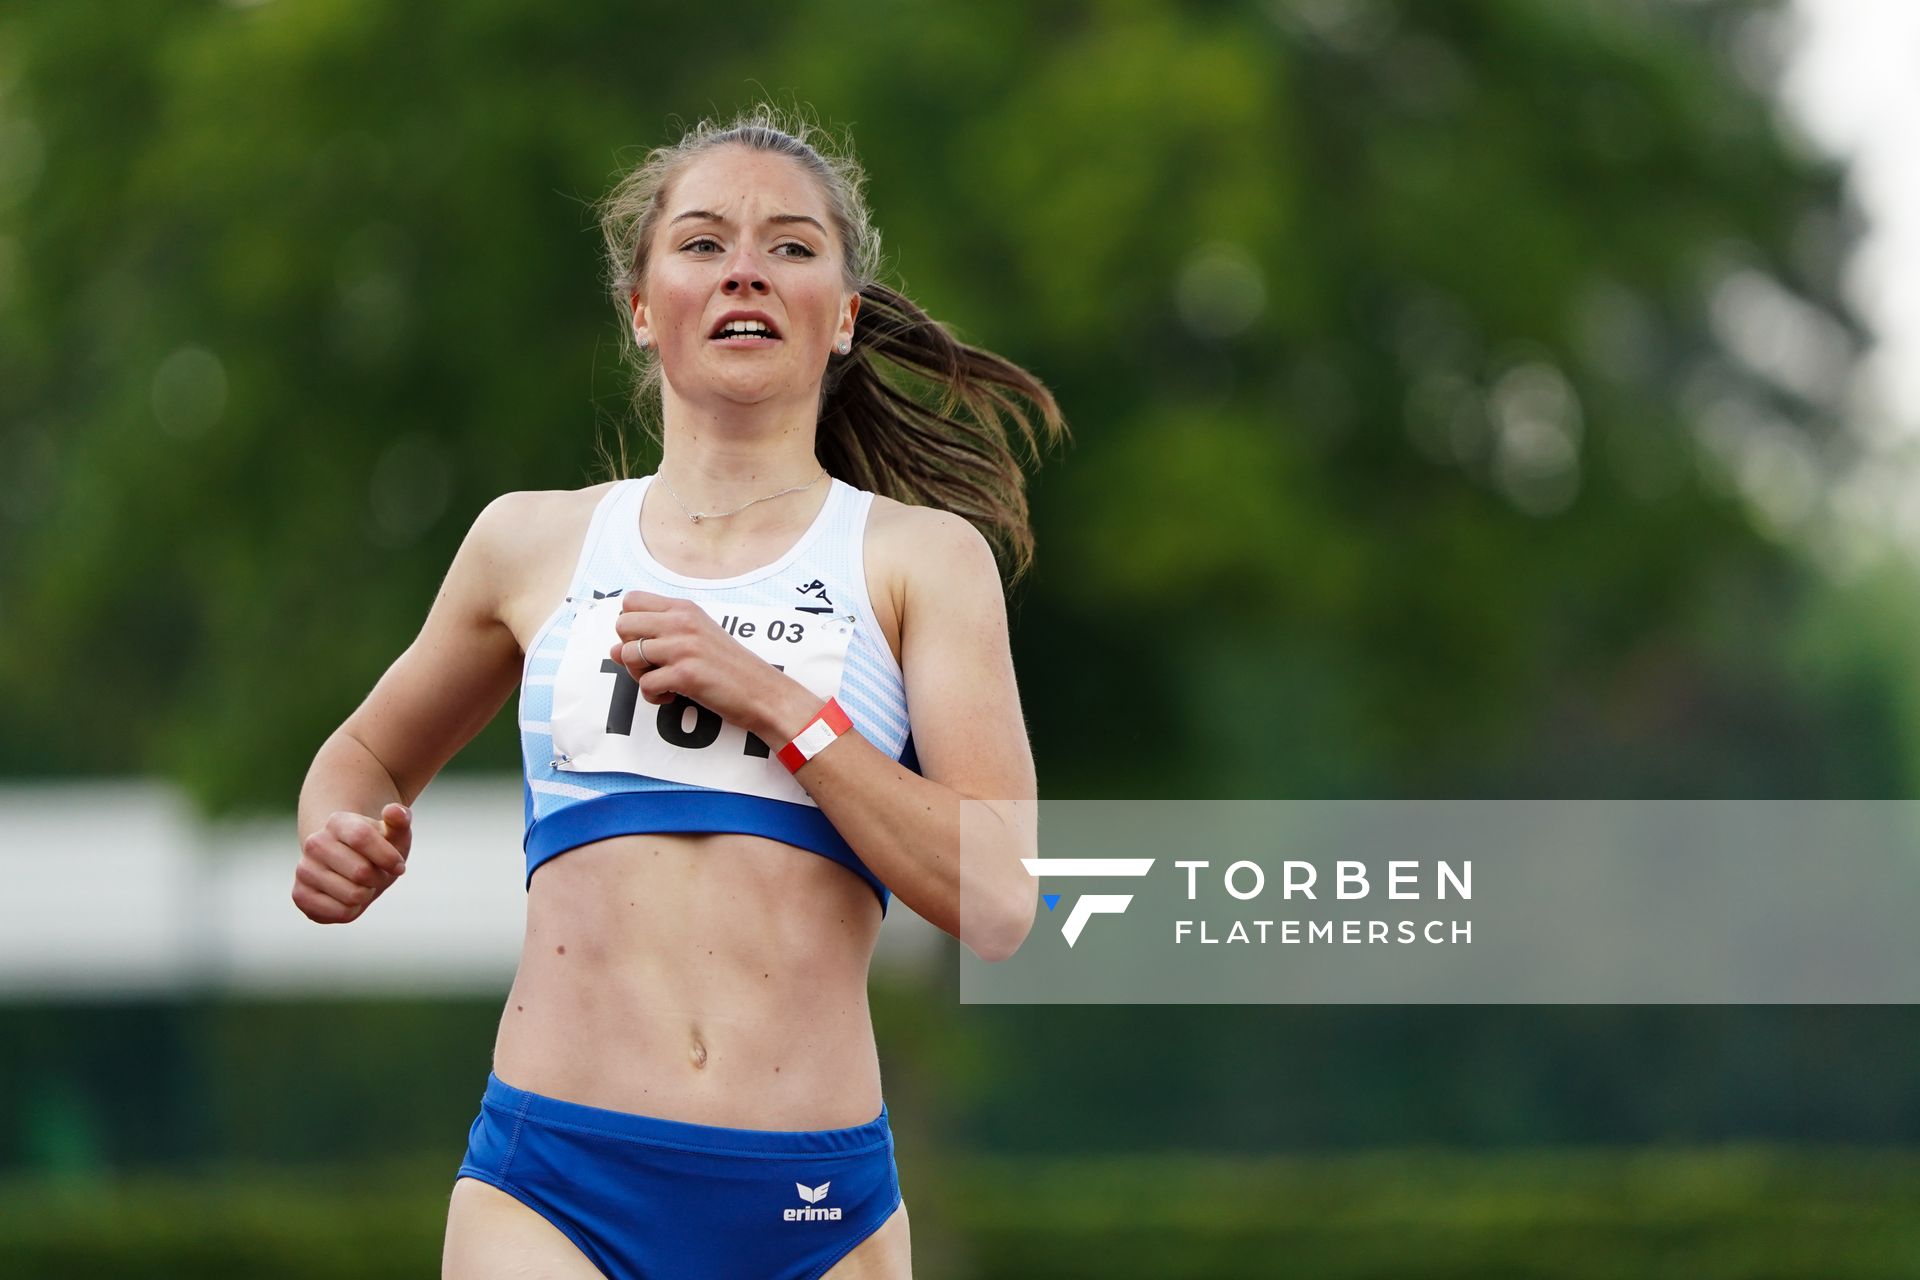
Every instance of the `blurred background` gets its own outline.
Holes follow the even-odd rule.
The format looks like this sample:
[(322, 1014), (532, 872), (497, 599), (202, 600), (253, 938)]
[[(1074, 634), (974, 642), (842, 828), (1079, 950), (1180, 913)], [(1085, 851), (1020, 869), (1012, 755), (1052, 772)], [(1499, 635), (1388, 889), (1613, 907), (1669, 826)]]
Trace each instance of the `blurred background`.
[[(1270, 0), (1266, 3), (823, 3), (743, 12), (605, 4), (17, 0), (0, 13), (0, 1271), (10, 1276), (394, 1277), (436, 1274), (446, 1197), (479, 1099), (523, 913), (515, 747), (504, 715), (422, 799), (415, 873), (349, 930), (309, 925), (290, 904), (294, 797), (311, 754), (412, 636), (469, 521), (498, 492), (597, 482), (600, 446), (631, 430), (589, 205), (646, 148), (767, 94), (852, 133), (898, 283), (963, 336), (1030, 367), (1056, 391), (1077, 436), (1033, 481), (1039, 561), (1013, 596), (1014, 646), (1045, 797), (1909, 797), (1920, 774), (1920, 160), (1920, 8), (1897, 0)], [(1920, 1277), (1920, 1014), (1908, 1007), (962, 1008), (952, 943), (899, 908), (887, 922), (872, 998), (921, 1276)]]

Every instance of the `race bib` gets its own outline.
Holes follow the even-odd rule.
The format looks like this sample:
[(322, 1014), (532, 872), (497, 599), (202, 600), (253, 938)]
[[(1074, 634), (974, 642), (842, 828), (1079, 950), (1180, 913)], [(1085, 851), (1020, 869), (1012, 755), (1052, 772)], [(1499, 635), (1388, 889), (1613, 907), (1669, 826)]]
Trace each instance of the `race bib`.
[[(815, 804), (764, 741), (683, 695), (660, 707), (640, 699), (638, 681), (608, 654), (619, 639), (613, 625), (622, 611), (620, 594), (582, 603), (574, 617), (554, 685), (552, 724), (556, 769), (565, 772), (622, 772), (803, 804)], [(734, 639), (824, 700), (837, 694), (854, 625), (851, 615), (821, 616), (774, 605), (700, 604)]]

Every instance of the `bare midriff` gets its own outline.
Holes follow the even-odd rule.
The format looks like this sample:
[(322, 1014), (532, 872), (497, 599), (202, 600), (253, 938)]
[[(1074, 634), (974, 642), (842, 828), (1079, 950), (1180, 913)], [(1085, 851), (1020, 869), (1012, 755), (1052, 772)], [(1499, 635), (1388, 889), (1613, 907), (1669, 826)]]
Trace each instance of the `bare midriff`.
[(541, 865), (531, 880), (523, 954), (496, 1041), (494, 1071), (510, 1085), (575, 1102), (693, 1123), (757, 1129), (824, 1129), (862, 1125), (880, 1114), (882, 1093), (866, 992), (868, 965), (883, 916), (866, 882), (828, 858), (781, 842), (743, 834), (649, 835), (614, 837), (565, 852)]
[[(865, 881), (830, 858), (768, 838), (729, 833), (624, 835), (568, 850), (541, 864), (530, 882), (522, 956), (496, 1041), (493, 1070), (510, 1085), (574, 1102), (692, 1123), (759, 1129), (827, 1129), (863, 1125), (878, 1116), (883, 1098), (866, 990), (869, 964), (883, 918), (877, 897)], [(504, 616), (523, 652), (562, 594), (602, 486), (558, 496), (526, 530), (528, 544), (542, 549), (507, 596)], [(675, 564), (676, 571), (722, 577), (777, 558), (812, 518), (818, 506), (793, 513), (786, 527), (734, 548), (738, 563)], [(898, 611), (876, 570), (882, 549), (869, 540), (867, 560), (878, 625), (897, 659), (901, 651)]]

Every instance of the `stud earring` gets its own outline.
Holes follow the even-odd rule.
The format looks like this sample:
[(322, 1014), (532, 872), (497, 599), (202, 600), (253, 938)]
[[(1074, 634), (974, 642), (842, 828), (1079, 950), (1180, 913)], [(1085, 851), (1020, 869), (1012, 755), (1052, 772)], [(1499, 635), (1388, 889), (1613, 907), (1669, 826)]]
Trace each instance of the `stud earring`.
[(850, 352), (851, 345), (849, 341), (842, 340), (836, 347), (836, 351), (840, 354), (844, 355)]
[(636, 342), (639, 349), (646, 350), (650, 345), (650, 338), (636, 334)]

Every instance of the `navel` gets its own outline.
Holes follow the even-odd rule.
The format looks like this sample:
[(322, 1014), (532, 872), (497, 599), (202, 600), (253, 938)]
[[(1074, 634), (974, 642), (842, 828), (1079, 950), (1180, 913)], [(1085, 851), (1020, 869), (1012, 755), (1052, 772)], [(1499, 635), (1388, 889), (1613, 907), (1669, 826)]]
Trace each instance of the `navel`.
[(692, 1041), (690, 1048), (690, 1059), (693, 1066), (697, 1069), (703, 1068), (706, 1064), (708, 1055), (706, 1047), (696, 1036)]

